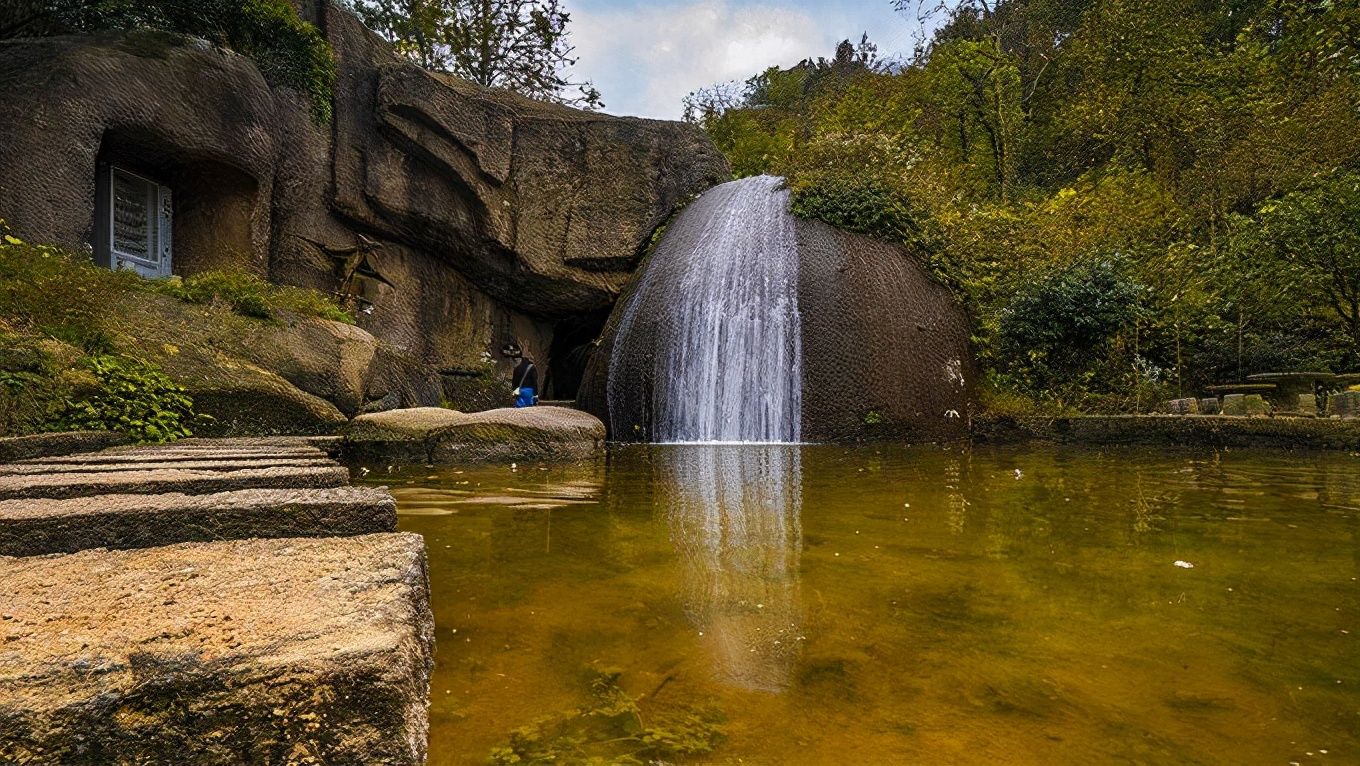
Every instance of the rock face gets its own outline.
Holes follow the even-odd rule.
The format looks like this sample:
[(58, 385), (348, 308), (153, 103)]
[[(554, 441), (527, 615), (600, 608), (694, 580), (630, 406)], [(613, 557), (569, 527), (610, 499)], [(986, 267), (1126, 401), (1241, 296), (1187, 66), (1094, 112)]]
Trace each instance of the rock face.
[(508, 408), (474, 413), (463, 413), (441, 408), (421, 408), (391, 411), (360, 416), (351, 423), (346, 433), (346, 451), (351, 459), (370, 462), (438, 463), (479, 462), (498, 460), (579, 460), (595, 456), (604, 444), (605, 426), (599, 419), (587, 413), (563, 407), (539, 406), (519, 409)]
[(423, 764), (427, 731), (427, 695), (434, 647), (424, 544), (417, 534), (380, 534), (346, 538), (258, 540), (184, 544), (130, 551), (90, 551), (53, 557), (0, 558), (0, 575), (6, 584), (0, 605), (0, 758), (5, 763), (192, 763), (202, 764), (291, 763)]
[[(796, 220), (783, 211), (796, 250), (801, 369), (801, 440), (828, 441), (874, 438), (934, 439), (961, 436), (967, 433), (973, 378), (969, 320), (946, 288), (932, 280), (918, 260), (898, 246), (810, 221)], [(664, 387), (656, 381), (671, 369), (656, 361), (673, 342), (667, 339), (667, 317), (634, 322), (643, 337), (629, 339), (627, 358), (615, 351), (621, 326), (642, 281), (654, 276), (645, 263), (611, 315), (598, 350), (592, 355), (577, 403), (611, 424), (612, 439), (651, 440), (656, 391)], [(648, 283), (644, 313), (666, 313), (668, 305), (682, 305), (690, 278), (674, 266), (721, 231), (736, 211), (713, 202), (741, 181), (709, 192), (679, 215), (660, 242), (655, 257), (672, 256)], [(718, 375), (740, 375), (743, 358), (714, 361)], [(761, 369), (772, 386), (780, 376), (791, 374), (791, 369)], [(771, 221), (751, 221), (751, 225), (775, 226)], [(754, 257), (749, 253), (733, 252), (732, 258)], [(611, 392), (610, 376), (619, 376)]]
[(265, 377), (220, 366), (205, 373), (228, 382), (190, 389), (222, 412), (260, 396), (308, 414), (272, 424), (286, 430), (305, 420), (317, 432), (337, 413), (426, 404), (483, 402), (508, 374), (495, 354), (503, 343), (515, 339), (538, 361), (546, 395), (572, 397), (583, 355), (652, 233), (679, 203), (729, 175), (725, 160), (696, 128), (678, 123), (609, 117), (531, 101), (424, 71), (400, 59), (347, 12), (327, 2), (300, 4), (335, 49), (339, 70), (332, 125), (314, 124), (305, 97), (269, 88), (252, 60), (192, 39), (150, 32), (0, 41), (0, 214), (24, 240), (79, 248), (93, 245), (96, 167), (109, 162), (169, 186), (175, 195), (175, 272), (189, 274), (207, 269), (242, 268), (281, 282), (336, 292), (362, 261), (382, 278), (363, 283), (372, 311), (360, 315), (360, 328), (294, 327), (291, 342), (261, 345), (244, 360), (332, 408), (280, 393)]

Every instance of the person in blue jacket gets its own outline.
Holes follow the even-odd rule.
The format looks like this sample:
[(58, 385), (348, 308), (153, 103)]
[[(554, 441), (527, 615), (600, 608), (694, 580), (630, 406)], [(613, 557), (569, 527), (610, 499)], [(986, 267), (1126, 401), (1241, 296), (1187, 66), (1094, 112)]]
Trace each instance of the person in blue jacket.
[(533, 361), (523, 356), (519, 345), (511, 343), (502, 348), (503, 355), (513, 360), (516, 364), (512, 373), (512, 383), (514, 399), (514, 407), (519, 408), (537, 405), (538, 375)]

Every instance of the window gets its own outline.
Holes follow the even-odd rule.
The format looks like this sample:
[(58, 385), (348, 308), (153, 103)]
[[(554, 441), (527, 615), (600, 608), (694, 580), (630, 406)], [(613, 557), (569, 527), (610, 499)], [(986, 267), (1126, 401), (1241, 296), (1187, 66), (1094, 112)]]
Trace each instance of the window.
[(100, 263), (113, 269), (128, 268), (151, 278), (169, 276), (172, 265), (172, 226), (173, 216), (172, 197), (170, 189), (149, 179), (115, 166), (107, 165), (102, 170), (98, 185), (100, 209), (97, 224), (100, 229), (97, 248)]

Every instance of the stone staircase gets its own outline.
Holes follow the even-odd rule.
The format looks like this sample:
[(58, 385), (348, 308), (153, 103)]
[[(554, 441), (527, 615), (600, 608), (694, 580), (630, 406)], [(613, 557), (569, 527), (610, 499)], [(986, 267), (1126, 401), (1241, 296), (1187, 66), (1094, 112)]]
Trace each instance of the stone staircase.
[(0, 762), (41, 763), (96, 762), (179, 763), (187, 753), (202, 763), (270, 762), (421, 763), (426, 750), (426, 705), (434, 645), (424, 545), (421, 536), (396, 533), (396, 503), (385, 489), (349, 486), (349, 471), (327, 453), (338, 446), (333, 440), (302, 438), (189, 440), (157, 447), (118, 447), (85, 453), (30, 458), (0, 465), (0, 651)]

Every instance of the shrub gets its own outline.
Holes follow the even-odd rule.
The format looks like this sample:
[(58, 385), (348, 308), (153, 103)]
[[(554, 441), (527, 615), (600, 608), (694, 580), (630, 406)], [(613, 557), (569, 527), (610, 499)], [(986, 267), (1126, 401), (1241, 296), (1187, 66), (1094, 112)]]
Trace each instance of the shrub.
[(222, 302), (241, 315), (270, 320), (277, 318), (277, 312), (286, 311), (351, 324), (355, 320), (332, 300), (318, 291), (272, 284), (252, 274), (239, 271), (211, 271), (194, 275), (181, 280), (168, 280), (151, 283), (154, 290), (190, 303), (203, 304)]
[(105, 354), (88, 357), (85, 364), (98, 382), (98, 388), (87, 397), (69, 398), (49, 430), (105, 430), (122, 432), (141, 442), (160, 443), (191, 435), (190, 426), (194, 419), (192, 401), (183, 388), (176, 384), (155, 366), (123, 356)]
[(28, 244), (7, 233), (0, 219), (0, 316), (24, 330), (56, 339), (90, 352), (98, 353), (112, 351), (113, 342), (105, 326), (106, 312), (119, 294), (137, 289), (146, 282), (133, 272), (115, 272), (97, 267), (86, 257), (43, 245)]
[(1096, 372), (1106, 361), (1116, 336), (1137, 318), (1143, 287), (1123, 272), (1116, 258), (1102, 258), (1050, 271), (1022, 284), (1012, 301), (1000, 314), (995, 340), (996, 360), (1003, 381), (1031, 394), (1051, 393), (1061, 384), (1091, 385)]

